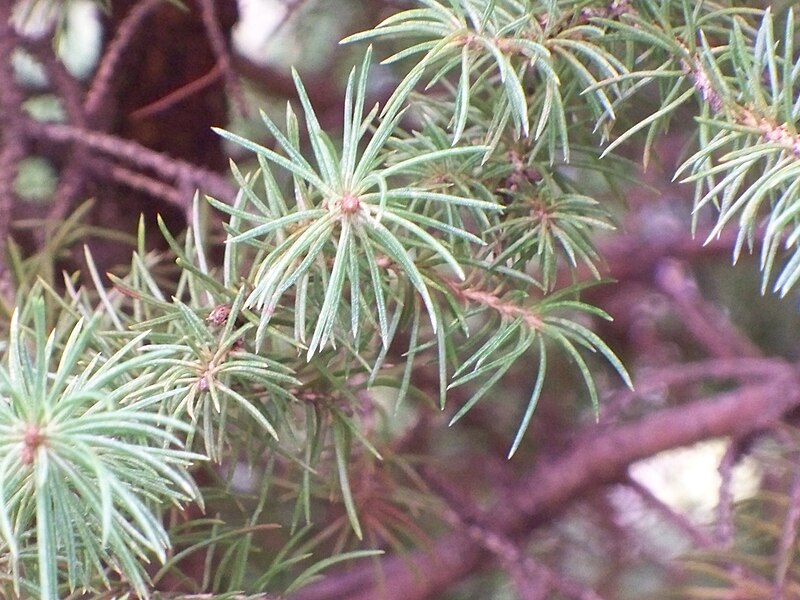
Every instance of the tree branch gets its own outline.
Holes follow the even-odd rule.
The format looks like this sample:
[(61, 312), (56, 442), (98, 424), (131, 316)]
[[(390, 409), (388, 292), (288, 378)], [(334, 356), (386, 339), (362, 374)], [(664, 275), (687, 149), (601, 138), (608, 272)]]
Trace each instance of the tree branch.
[(121, 21), (114, 37), (103, 55), (89, 89), (86, 95), (84, 105), (85, 113), (90, 119), (93, 125), (97, 125), (96, 121), (110, 99), (113, 78), (118, 72), (119, 65), (127, 48), (152, 12), (161, 5), (161, 0), (143, 0), (132, 8), (128, 15)]
[(1, 2), (0, 7), (0, 136), (0, 212), (0, 299), (13, 302), (14, 295), (12, 277), (6, 262), (7, 243), (12, 216), (12, 210), (16, 198), (14, 187), (20, 161), (25, 157), (26, 149), (25, 131), (22, 126), (22, 107), (23, 95), (16, 80), (12, 63), (12, 57), (18, 36), (11, 24), (11, 3)]
[[(189, 184), (192, 189), (199, 188), (204, 192), (226, 202), (232, 202), (236, 193), (234, 188), (225, 178), (218, 174), (195, 165), (157, 152), (135, 142), (112, 135), (68, 125), (53, 123), (44, 123), (29, 120), (25, 122), (25, 131), (33, 138), (59, 143), (70, 142), (113, 157), (132, 165), (153, 171), (158, 177), (175, 182), (179, 189)], [(186, 197), (184, 206), (189, 206), (192, 197)]]
[[(496, 528), (510, 535), (537, 527), (559, 513), (587, 489), (624, 479), (628, 465), (659, 452), (713, 438), (727, 436), (738, 438), (762, 431), (780, 419), (784, 414), (800, 405), (800, 381), (794, 371), (787, 369), (784, 375), (769, 382), (745, 386), (735, 391), (656, 412), (636, 421), (601, 431), (593, 427), (586, 430), (571, 448), (555, 458), (544, 458), (528, 472), (509, 498), (492, 507), (487, 514)], [(392, 588), (381, 593), (372, 567), (361, 567), (333, 576), (294, 595), (291, 600), (331, 600), (345, 598), (352, 600), (427, 600), (479, 568), (486, 554), (468, 534), (459, 532), (442, 537), (429, 549), (410, 556), (390, 556), (381, 561), (384, 581), (393, 581)]]
[[(43, 64), (48, 77), (64, 104), (69, 123), (79, 127), (86, 127), (86, 117), (84, 111), (82, 90), (77, 80), (73, 78), (64, 65), (55, 54), (52, 42), (48, 39), (29, 42), (28, 47)], [(70, 212), (75, 202), (83, 192), (87, 176), (85, 165), (89, 155), (88, 148), (75, 146), (70, 152), (66, 163), (61, 172), (47, 215), (47, 220), (53, 222), (62, 221)], [(40, 247), (44, 247), (47, 242), (47, 231), (41, 230), (35, 233)]]
[(211, 48), (217, 59), (217, 64), (224, 78), (227, 92), (240, 115), (248, 118), (249, 112), (240, 80), (232, 65), (231, 55), (225, 36), (219, 23), (215, 7), (216, 0), (199, 0), (203, 22)]
[(743, 357), (756, 357), (761, 355), (760, 350), (745, 336), (734, 327), (729, 318), (714, 306), (703, 298), (696, 284), (685, 267), (678, 260), (667, 259), (660, 262), (657, 266), (654, 279), (659, 289), (670, 297), (676, 305), (682, 321), (698, 342), (713, 356), (720, 358)]

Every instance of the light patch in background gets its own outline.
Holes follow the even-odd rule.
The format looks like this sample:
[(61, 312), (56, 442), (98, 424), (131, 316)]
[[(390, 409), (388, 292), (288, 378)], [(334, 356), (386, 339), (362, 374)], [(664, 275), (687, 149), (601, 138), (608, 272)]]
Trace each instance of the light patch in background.
[[(632, 465), (629, 470), (630, 476), (653, 493), (660, 501), (698, 523), (708, 523), (714, 520), (721, 480), (718, 468), (728, 446), (727, 440), (718, 439), (700, 443), (693, 446), (666, 451)], [(746, 456), (734, 468), (732, 474), (732, 491), (735, 502), (751, 497), (758, 491), (762, 474), (757, 462)]]
[(69, 3), (65, 19), (64, 30), (58, 41), (57, 52), (69, 72), (78, 79), (85, 79), (92, 73), (100, 58), (102, 38), (102, 27), (96, 2), (89, 0), (73, 0)]
[(12, 10), (11, 23), (16, 31), (21, 35), (33, 39), (38, 39), (43, 37), (51, 31), (58, 18), (61, 8), (60, 3), (37, 0), (20, 0), (14, 6)]
[[(65, 4), (38, 0), (22, 0), (14, 5), (11, 22), (18, 33), (31, 39), (39, 39), (48, 35), (58, 26), (59, 28), (56, 44), (56, 54), (70, 74), (79, 79), (86, 79), (92, 72), (100, 57), (102, 38), (102, 27), (98, 8), (94, 0), (71, 0)], [(21, 81), (34, 87), (47, 87), (47, 80), (41, 65), (27, 53), (16, 51), (13, 58), (14, 68)]]
[(238, 0), (239, 14), (239, 21), (233, 29), (233, 43), (238, 52), (250, 60), (257, 63), (265, 63), (269, 54), (268, 50), (274, 34), (285, 18), (287, 11), (285, 3), (280, 0)]
[[(663, 452), (634, 464), (629, 469), (629, 476), (645, 488), (662, 503), (702, 531), (708, 529), (715, 522), (721, 479), (718, 469), (728, 445), (727, 440), (717, 439)], [(620, 527), (636, 532), (627, 548), (631, 555), (655, 555), (670, 559), (677, 558), (694, 548), (694, 542), (688, 533), (645, 499), (632, 486), (618, 485), (610, 488), (608, 498), (614, 509), (613, 519)], [(763, 472), (756, 460), (745, 456), (732, 471), (732, 491), (734, 502), (752, 497), (758, 492)]]
[(15, 193), (23, 200), (35, 202), (45, 202), (51, 199), (55, 191), (58, 180), (57, 172), (49, 161), (43, 157), (31, 156), (20, 161), (15, 182)]

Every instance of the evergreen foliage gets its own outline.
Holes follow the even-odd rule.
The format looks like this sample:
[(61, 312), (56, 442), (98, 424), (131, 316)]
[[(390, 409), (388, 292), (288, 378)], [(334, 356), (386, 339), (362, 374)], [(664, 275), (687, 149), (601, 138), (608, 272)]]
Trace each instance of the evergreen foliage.
[[(167, 250), (150, 250), (143, 221), (126, 272), (104, 278), (87, 248), (85, 274), (58, 278), (48, 253), (27, 257), (13, 244), (8, 250), (16, 291), (0, 373), (0, 594), (8, 598), (158, 597), (164, 580), (197, 580), (197, 591), (225, 599), (239, 593), (291, 595), (337, 563), (425, 545), (429, 537), (422, 523), (448, 514), (409, 454), (397, 450), (406, 411), (446, 410), (454, 428), (481, 403), (486, 412), (517, 415), (507, 442), (509, 458), (536, 441), (526, 435), (551, 372), (581, 382), (585, 406), (597, 417), (603, 388), (633, 385), (623, 362), (596, 329), (611, 318), (588, 294), (598, 286), (609, 286), (598, 241), (614, 230), (625, 205), (618, 197), (631, 175), (631, 148), (643, 147), (647, 164), (655, 141), (677, 119), (693, 115), (698, 133), (674, 177), (696, 185), (694, 223), (710, 218), (709, 242), (737, 227), (733, 259), (758, 247), (763, 288), (789, 295), (800, 278), (800, 155), (798, 82), (800, 75), (793, 10), (779, 14), (730, 0), (421, 0), (343, 41), (364, 54), (346, 79), (341, 130), (325, 130), (298, 72), (291, 73), (299, 103), (287, 106), (282, 120), (261, 112), (269, 143), (219, 128), (216, 133), (248, 153), (230, 168), (238, 190), (234, 200), (196, 193), (184, 233), (158, 222)], [(384, 102), (372, 105), (373, 51), (402, 74)], [(508, 407), (500, 391), (510, 373), (525, 373), (526, 401)], [(230, 514), (181, 519), (204, 505), (219, 508), (227, 498)], [(415, 379), (423, 369), (435, 372), (434, 399), (422, 391)], [(183, 573), (183, 558), (202, 556), (202, 576)], [(269, 505), (279, 505), (280, 524), (261, 521)], [(264, 536), (279, 524), (284, 530), (282, 548)], [(250, 483), (239, 493), (235, 483), (243, 472)], [(338, 516), (325, 513), (330, 499), (342, 510)]]

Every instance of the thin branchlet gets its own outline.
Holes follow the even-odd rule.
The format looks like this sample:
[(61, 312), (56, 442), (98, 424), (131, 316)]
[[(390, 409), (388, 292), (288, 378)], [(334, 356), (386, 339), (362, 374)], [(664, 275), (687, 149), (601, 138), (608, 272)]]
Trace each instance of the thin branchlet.
[(476, 288), (466, 287), (462, 287), (454, 282), (448, 281), (447, 283), (450, 290), (465, 303), (471, 303), (490, 308), (504, 318), (513, 319), (521, 318), (533, 332), (540, 329), (542, 325), (542, 320), (534, 311), (505, 300), (498, 294)]

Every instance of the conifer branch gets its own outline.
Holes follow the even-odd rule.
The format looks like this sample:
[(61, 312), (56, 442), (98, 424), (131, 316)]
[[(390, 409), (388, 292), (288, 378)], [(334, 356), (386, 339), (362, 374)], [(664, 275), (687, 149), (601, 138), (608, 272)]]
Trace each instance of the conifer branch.
[[(560, 596), (596, 600), (622, 589), (601, 576), (579, 584), (557, 550), (528, 547), (576, 517), (566, 509), (614, 484), (628, 485), (705, 554), (693, 561), (719, 578), (688, 589), (696, 595), (749, 588), (777, 598), (795, 588), (798, 482), (785, 477), (799, 444), (788, 427), (800, 405), (800, 381), (787, 335), (776, 341), (733, 318), (701, 281), (721, 253), (758, 249), (762, 285), (787, 296), (800, 280), (800, 100), (800, 61), (794, 48), (795, 17), (708, 0), (432, 0), (379, 3), (385, 20), (345, 42), (375, 41), (350, 69), (327, 59), (322, 74), (250, 65), (232, 49), (212, 0), (187, 5), (214, 68), (187, 86), (177, 77), (143, 95), (134, 126), (168, 106), (207, 132), (208, 122), (181, 100), (216, 81), (244, 119), (214, 132), (241, 149), (229, 177), (203, 167), (206, 137), (173, 132), (184, 160), (108, 132), (127, 55), (153, 26), (158, 0), (139, 0), (119, 23), (86, 94), (50, 48), (51, 39), (21, 41), (0, 9), (0, 202), (0, 277), (19, 284), (0, 348), (0, 512), (0, 595), (13, 599), (112, 596), (318, 600), (420, 600), (439, 597), (488, 568), (498, 572), (486, 589), (513, 585), (522, 599)], [(721, 463), (715, 536), (709, 536), (628, 476), (629, 466), (659, 452), (718, 437), (732, 441)], [(774, 467), (777, 494), (754, 496), (769, 551), (751, 560), (733, 486), (733, 467), (745, 456)], [(693, 203), (675, 183), (656, 201), (643, 183), (669, 188), (628, 158), (642, 149), (645, 166), (669, 125), (698, 135), (676, 175), (695, 187)], [(110, 232), (77, 198), (96, 189), (109, 213), (124, 218), (130, 207), (102, 194), (105, 182), (146, 193), (165, 214), (141, 219), (136, 232)], [(57, 179), (49, 206), (16, 203), (17, 173), (33, 151), (48, 157)], [(55, 122), (33, 109), (42, 90), (23, 88), (9, 65), (21, 47), (48, 78), (45, 94), (65, 109)], [(648, 537), (603, 512), (615, 510), (610, 501), (585, 506), (600, 536)], [(41, 0), (31, 4), (57, 36), (68, 32), (70, 3)], [(239, 75), (268, 84), (259, 123), (246, 117), (258, 92), (243, 94)], [(302, 31), (299, 0), (289, 3), (278, 27)], [(778, 309), (758, 310), (758, 327), (778, 328)], [(486, 456), (507, 446), (508, 463)], [(648, 114), (632, 103), (639, 93), (647, 99)], [(693, 231), (707, 236), (705, 248), (690, 238)]]
[[(636, 422), (603, 429), (602, 434), (578, 436), (579, 441), (556, 458), (543, 461), (526, 473), (514, 490), (505, 499), (486, 511), (485, 518), (501, 531), (513, 535), (531, 530), (563, 511), (575, 497), (586, 491), (587, 486), (594, 488), (621, 480), (631, 463), (658, 452), (722, 436), (730, 436), (736, 439), (762, 431), (778, 421), (784, 414), (800, 405), (800, 388), (795, 375), (774, 382), (750, 385), (710, 398), (686, 403), (678, 407), (657, 411)], [(480, 565), (485, 558), (479, 547), (467, 533), (456, 533), (441, 539), (431, 548), (412, 557), (394, 557), (383, 559), (381, 569), (383, 576), (397, 585), (384, 593), (384, 600), (427, 600)], [(345, 597), (355, 600), (366, 600), (380, 593), (372, 569), (364, 567), (334, 576), (295, 595), (291, 600), (332, 600)]]

